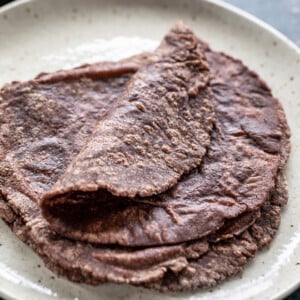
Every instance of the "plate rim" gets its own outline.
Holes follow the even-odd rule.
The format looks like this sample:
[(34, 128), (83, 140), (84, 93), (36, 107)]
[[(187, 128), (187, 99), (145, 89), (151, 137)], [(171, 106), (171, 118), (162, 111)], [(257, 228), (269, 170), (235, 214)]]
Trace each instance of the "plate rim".
[[(241, 18), (255, 26), (257, 26), (282, 42), (286, 46), (296, 53), (300, 58), (300, 47), (281, 32), (252, 14), (245, 11), (233, 5), (222, 0), (193, 0), (196, 2), (205, 2), (209, 5), (213, 6), (216, 9), (224, 9), (227, 13), (231, 13), (236, 16)], [(0, 7), (0, 15), (1, 15), (8, 11), (12, 10), (17, 7), (22, 5), (36, 2), (36, 0), (15, 0)], [(294, 292), (298, 288), (300, 288), (300, 276), (298, 281), (291, 284), (285, 289), (276, 293), (273, 299), (282, 299), (287, 296)], [(9, 291), (5, 291), (2, 287), (0, 290), (0, 296), (6, 299), (18, 299), (11, 295)], [(41, 1), (47, 1), (45, 0), (38, 0)], [(158, 1), (160, 0), (153, 0)]]
[[(227, 0), (195, 0), (205, 2), (220, 9), (224, 9), (228, 12), (242, 17), (253, 24), (258, 26), (269, 32), (271, 34), (279, 39), (292, 49), (300, 56), (300, 49), (295, 43), (282, 33), (278, 30), (272, 26), (255, 16), (229, 3), (225, 2)], [(5, 4), (0, 7), (0, 14), (15, 8), (20, 5), (27, 3), (32, 3), (37, 0), (15, 0), (11, 2), (6, 4)], [(41, 1), (46, 1), (44, 0), (38, 0)], [(158, 0), (153, 0), (156, 1)]]

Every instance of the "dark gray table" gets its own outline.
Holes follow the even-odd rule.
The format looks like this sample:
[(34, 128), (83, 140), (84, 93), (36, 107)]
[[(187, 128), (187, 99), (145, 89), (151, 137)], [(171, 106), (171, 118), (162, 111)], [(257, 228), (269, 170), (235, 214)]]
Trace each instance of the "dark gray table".
[[(226, 0), (226, 2), (230, 3), (256, 16), (264, 21), (268, 23), (280, 31), (299, 46), (300, 46), (300, 0)], [(284, 300), (300, 300), (300, 289), (299, 289)], [(0, 0), (0, 5), (10, 2), (12, 0)]]
[(254, 15), (272, 26), (277, 29), (285, 35), (291, 40), (299, 46), (300, 46), (300, 0), (225, 0), (225, 1), (246, 11)]

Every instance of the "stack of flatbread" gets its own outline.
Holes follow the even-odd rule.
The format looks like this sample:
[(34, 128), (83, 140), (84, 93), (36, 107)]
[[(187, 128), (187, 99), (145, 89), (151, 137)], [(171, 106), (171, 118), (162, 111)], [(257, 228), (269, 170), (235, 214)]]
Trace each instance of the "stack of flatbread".
[(253, 258), (258, 250), (270, 243), (279, 226), (281, 207), (287, 203), (287, 186), (283, 172), (290, 150), (290, 133), (281, 104), (273, 96), (266, 83), (240, 61), (225, 54), (213, 51), (180, 21), (170, 30), (154, 53), (145, 53), (116, 62), (102, 62), (53, 73), (42, 73), (33, 80), (6, 84), (0, 92), (0, 215), (18, 237), (36, 251), (52, 271), (73, 281), (96, 285), (105, 282), (125, 283), (165, 291), (180, 291), (211, 286), (243, 270), (249, 259)]

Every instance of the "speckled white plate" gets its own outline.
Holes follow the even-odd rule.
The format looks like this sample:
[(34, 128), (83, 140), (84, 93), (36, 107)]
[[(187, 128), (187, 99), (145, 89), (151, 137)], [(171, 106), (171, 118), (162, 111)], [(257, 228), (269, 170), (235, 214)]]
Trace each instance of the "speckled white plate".
[(300, 125), (300, 54), (299, 49), (278, 32), (254, 18), (222, 2), (213, 1), (147, 0), (84, 0), (51, 0), (25, 1), (21, 0), (0, 9), (0, 85), (13, 80), (25, 80), (31, 78), (41, 71), (50, 71), (105, 59), (116, 59), (153, 48), (176, 20), (182, 19), (201, 37), (210, 43), (213, 49), (225, 51), (234, 56), (240, 58), (249, 66), (260, 74), (272, 88), (274, 95), (282, 101), (293, 133), (292, 140), (293, 148), (287, 171), (290, 195), (289, 204), (283, 213), (281, 227), (271, 246), (260, 254), (249, 264), (242, 277), (235, 277), (212, 290), (176, 295), (164, 295), (139, 288), (109, 284), (93, 287), (71, 283), (62, 278), (58, 278), (45, 268), (40, 258), (28, 247), (18, 240), (1, 220), (0, 225), (0, 292), (5, 298), (26, 299), (143, 299), (147, 300), (166, 299), (270, 299), (281, 298), (300, 285)]

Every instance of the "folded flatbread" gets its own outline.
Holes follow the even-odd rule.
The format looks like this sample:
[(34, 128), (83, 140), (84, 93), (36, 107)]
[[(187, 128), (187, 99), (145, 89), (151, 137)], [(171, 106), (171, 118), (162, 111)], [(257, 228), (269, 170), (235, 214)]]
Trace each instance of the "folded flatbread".
[[(205, 121), (214, 126), (213, 130), (202, 131), (208, 136), (207, 143), (199, 143), (199, 153), (193, 170), (187, 171), (184, 166), (178, 173), (172, 167), (168, 175), (177, 180), (170, 189), (155, 195), (144, 197), (136, 191), (134, 198), (130, 191), (118, 197), (115, 191), (119, 188), (117, 181), (114, 189), (103, 185), (95, 191), (89, 191), (89, 182), (77, 185), (74, 179), (82, 174), (74, 174), (77, 161), (83, 167), (89, 152), (85, 152), (101, 134), (101, 120), (109, 120), (122, 105), (124, 96), (131, 92), (130, 84), (155, 64), (159, 55), (170, 49), (134, 57), (115, 63), (101, 63), (83, 66), (72, 70), (40, 75), (36, 79), (26, 82), (14, 82), (3, 87), (0, 93), (0, 192), (0, 215), (20, 238), (39, 253), (49, 268), (73, 281), (95, 284), (107, 281), (140, 285), (165, 291), (179, 291), (210, 286), (242, 270), (248, 259), (254, 256), (257, 250), (270, 242), (279, 226), (280, 208), (287, 200), (287, 190), (284, 176), (282, 172), (290, 150), (289, 131), (281, 105), (272, 95), (265, 83), (239, 61), (224, 54), (212, 51), (206, 44), (198, 39), (185, 27), (178, 25), (167, 37), (161, 47), (164, 49), (170, 35), (173, 45), (182, 45), (181, 40), (190, 36), (199, 51), (201, 67), (198, 71), (202, 74), (196, 89), (185, 94), (184, 101), (199, 101), (199, 116), (209, 116), (201, 124), (200, 128), (191, 126), (193, 130), (206, 128)], [(76, 186), (74, 191), (63, 189), (70, 183)], [(140, 181), (144, 184), (148, 178), (133, 178), (134, 183)], [(195, 118), (198, 111), (194, 106), (190, 117)], [(137, 116), (143, 116), (143, 111), (137, 108)], [(163, 150), (162, 161), (168, 158)], [(190, 49), (186, 49), (183, 54), (184, 59)], [(112, 164), (113, 168), (119, 168), (118, 164)], [(163, 181), (159, 188), (165, 189)], [(157, 152), (149, 148), (151, 154)], [(121, 186), (126, 189), (126, 181)], [(41, 202), (43, 215), (39, 207)]]
[[(133, 103), (143, 101), (144, 108), (150, 94), (161, 95), (156, 89), (164, 89), (163, 95), (175, 95), (173, 89), (177, 89), (177, 84), (171, 85), (166, 79), (160, 84), (152, 78), (158, 60), (160, 65), (159, 72), (168, 74), (159, 76), (174, 76), (171, 71), (177, 70), (178, 61), (185, 61), (184, 69), (189, 63), (186, 53), (181, 49), (186, 47), (193, 52), (196, 48), (201, 57), (205, 56), (209, 63), (211, 76), (210, 84), (214, 95), (209, 95), (206, 85), (198, 91), (197, 97), (188, 98), (182, 104), (189, 107), (189, 118), (193, 119), (199, 114), (199, 121), (202, 125), (199, 141), (203, 139), (203, 127), (209, 134), (213, 118), (210, 105), (204, 99), (214, 103), (216, 116), (215, 129), (211, 135), (211, 145), (200, 166), (181, 178), (164, 193), (147, 197), (137, 197), (132, 198), (113, 195), (107, 190), (99, 187), (86, 172), (92, 172), (94, 177), (102, 176), (101, 167), (97, 168), (99, 157), (102, 162), (103, 168), (107, 168), (106, 161), (110, 160), (101, 156), (98, 147), (105, 147), (108, 156), (117, 157), (123, 170), (111, 177), (107, 174), (103, 177), (106, 181), (106, 188), (111, 180), (125, 184), (134, 181), (142, 186), (158, 180), (164, 185), (164, 179), (155, 173), (154, 169), (161, 170), (161, 163), (152, 163), (159, 154), (163, 160), (169, 160), (184, 165), (187, 152), (181, 157), (172, 143), (173, 135), (168, 136), (167, 132), (178, 132), (175, 137), (176, 143), (180, 140), (180, 147), (185, 147), (183, 137), (190, 133), (191, 143), (197, 139), (192, 124), (196, 125), (198, 120), (187, 127), (178, 113), (186, 114), (187, 110), (182, 107), (174, 114), (180, 117), (175, 130), (171, 127), (170, 120), (155, 129), (155, 125), (150, 126), (152, 136), (137, 134), (137, 140), (128, 141), (130, 147), (142, 149), (143, 154), (136, 153), (135, 157), (130, 150), (121, 153), (113, 147), (134, 135), (132, 125), (130, 130), (119, 126), (124, 132), (119, 136), (115, 133), (116, 144), (112, 143), (114, 132), (106, 138), (101, 135), (102, 122), (98, 126), (94, 134), (88, 139), (88, 143), (70, 165), (65, 173), (49, 192), (43, 198), (41, 204), (44, 215), (49, 222), (52, 229), (67, 237), (95, 243), (119, 244), (126, 246), (142, 246), (172, 244), (201, 238), (219, 229), (227, 219), (234, 218), (247, 211), (255, 211), (266, 201), (274, 187), (274, 181), (280, 162), (280, 152), (282, 133), (278, 112), (280, 108), (277, 100), (273, 98), (266, 84), (239, 62), (235, 61), (224, 55), (215, 54), (180, 23), (166, 36), (165, 40), (154, 54), (131, 79), (121, 97), (125, 97), (125, 104), (132, 91), (141, 86), (149, 91), (135, 92)], [(167, 55), (177, 56), (172, 69), (168, 60), (167, 73), (162, 63)], [(123, 100), (118, 100), (104, 121), (108, 122), (118, 108)], [(143, 122), (149, 122), (148, 116), (134, 106), (134, 115), (137, 110)], [(154, 110), (148, 109), (151, 121), (156, 117)], [(131, 171), (124, 166), (128, 161), (126, 157), (130, 157)], [(162, 151), (170, 137), (167, 154)], [(140, 162), (144, 167), (139, 170), (133, 162)], [(168, 120), (166, 109), (160, 109)], [(143, 173), (149, 164), (151, 171)], [(198, 147), (202, 157), (205, 150)], [(89, 154), (90, 148), (98, 154)], [(133, 124), (136, 120), (129, 114)], [(130, 179), (122, 178), (127, 174)], [(167, 90), (164, 85), (169, 87), (172, 91)], [(149, 78), (144, 73), (152, 74)], [(129, 187), (126, 193), (131, 194)], [(173, 161), (171, 152), (175, 155)], [(106, 129), (112, 130), (113, 126)]]

